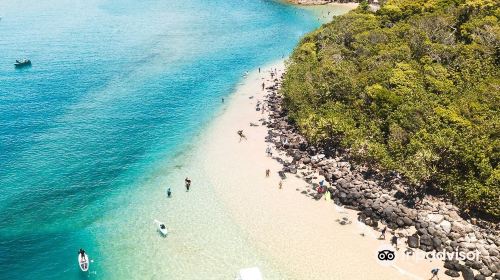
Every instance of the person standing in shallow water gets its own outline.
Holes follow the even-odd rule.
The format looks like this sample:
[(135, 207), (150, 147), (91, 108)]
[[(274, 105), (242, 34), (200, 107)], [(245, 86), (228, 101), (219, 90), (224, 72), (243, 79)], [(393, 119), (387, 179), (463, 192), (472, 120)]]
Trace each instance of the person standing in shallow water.
[(191, 183), (191, 180), (187, 177), (186, 176), (185, 183), (186, 191), (189, 191)]
[(167, 197), (170, 198), (171, 196), (171, 190), (172, 189), (168, 188), (167, 193)]

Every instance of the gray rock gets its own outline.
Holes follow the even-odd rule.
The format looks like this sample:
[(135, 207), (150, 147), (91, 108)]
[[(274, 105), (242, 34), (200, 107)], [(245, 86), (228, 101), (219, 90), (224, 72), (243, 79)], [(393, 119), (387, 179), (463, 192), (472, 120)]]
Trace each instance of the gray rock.
[(484, 267), (478, 271), (480, 272), (480, 273), (485, 276), (488, 277), (492, 275), (492, 273), (488, 268)]
[(432, 246), (433, 244), (432, 237), (429, 235), (425, 235), (421, 236), (420, 240), (420, 244), (422, 244), (426, 246)]
[(466, 262), (465, 260), (465, 265), (472, 268), (476, 270), (480, 270), (483, 266), (481, 262), (469, 260), (467, 260)]
[(458, 277), (460, 276), (459, 272), (454, 270), (449, 270), (449, 269), (444, 272), (444, 273), (449, 276), (454, 277)]
[(486, 280), (486, 277), (480, 274), (477, 274), (474, 278), (474, 280)]
[(405, 226), (411, 226), (413, 223), (411, 219), (407, 217), (403, 217), (403, 219), (402, 219)]
[(407, 239), (408, 245), (411, 248), (418, 248), (420, 245), (419, 241), (417, 236), (413, 235), (409, 236), (408, 237), (408, 241)]
[(499, 255), (498, 250), (494, 248), (490, 248), (488, 251), (489, 255), (492, 256), (497, 256)]
[(440, 214), (428, 214), (427, 219), (432, 222), (436, 224), (437, 224), (441, 223), (444, 219), (444, 216)]
[(339, 179), (342, 178), (342, 172), (340, 170), (336, 170), (332, 173), (332, 177), (335, 179)]
[(450, 221), (444, 220), (439, 224), (440, 226), (446, 234), (449, 234), (451, 231), (451, 223), (449, 222)]
[(438, 237), (434, 237), (432, 240), (434, 248), (436, 248), (438, 250), (441, 248), (442, 242)]
[(463, 278), (465, 279), (463, 280), (474, 280), (474, 275), (473, 271), (469, 268), (465, 267), (464, 266), (462, 270), (461, 270)]
[(462, 268), (458, 260), (445, 260), (444, 264), (444, 268), (452, 270), (461, 270)]

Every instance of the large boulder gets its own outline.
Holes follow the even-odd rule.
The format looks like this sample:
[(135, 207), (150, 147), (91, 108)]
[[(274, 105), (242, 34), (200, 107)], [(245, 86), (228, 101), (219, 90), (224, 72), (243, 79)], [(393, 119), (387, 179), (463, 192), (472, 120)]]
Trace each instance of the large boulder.
[(451, 228), (452, 231), (457, 233), (461, 235), (464, 235), (466, 232), (466, 226), (459, 222), (453, 222)]
[(420, 239), (420, 244), (423, 245), (428, 246), (432, 246), (433, 244), (432, 237), (429, 235), (422, 235)]
[(420, 246), (418, 236), (412, 235), (413, 236), (408, 236), (407, 241), (409, 247), (412, 248), (418, 248)]
[(433, 246), (436, 250), (440, 250), (441, 248), (442, 242), (438, 237), (434, 237), (432, 238)]
[(335, 170), (332, 174), (332, 178), (337, 180), (341, 178), (342, 178), (342, 172), (339, 170)]
[(405, 216), (402, 220), (405, 226), (411, 226), (413, 223), (413, 221), (409, 218)]
[(444, 273), (449, 276), (454, 277), (458, 277), (460, 276), (459, 272), (454, 270), (449, 270), (449, 269), (444, 272)]
[(463, 267), (461, 273), (462, 271), (462, 275), (464, 279), (465, 280), (474, 280), (474, 275), (473, 271), (469, 268), (465, 267)]
[(483, 268), (479, 270), (480, 273), (485, 276), (488, 277), (492, 275), (492, 273), (487, 267), (483, 267)]
[(440, 214), (428, 214), (427, 219), (428, 217), (428, 220), (436, 224), (439, 224), (440, 223), (444, 220), (444, 216)]
[(444, 220), (439, 224), (440, 226), (446, 234), (449, 234), (451, 231), (451, 223), (449, 222), (450, 221)]

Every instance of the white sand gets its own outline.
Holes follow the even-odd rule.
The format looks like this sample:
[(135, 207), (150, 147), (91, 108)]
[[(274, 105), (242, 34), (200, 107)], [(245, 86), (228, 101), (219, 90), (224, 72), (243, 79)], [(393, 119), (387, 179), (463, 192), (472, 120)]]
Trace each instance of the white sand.
[[(263, 68), (261, 75), (256, 71), (251, 73), (238, 88), (236, 93), (226, 102), (224, 110), (207, 131), (199, 148), (202, 172), (209, 177), (204, 179), (212, 184), (234, 220), (248, 236), (249, 240), (267, 257), (294, 279), (429, 279), (431, 268), (440, 267), (440, 279), (452, 279), (444, 275), (441, 261), (430, 262), (426, 261), (419, 262), (403, 261), (397, 257), (397, 268), (382, 266), (376, 261), (376, 253), (381, 245), (388, 242), (376, 240), (377, 233), (371, 229), (358, 225), (354, 211), (349, 211), (345, 214), (340, 213), (333, 203), (322, 200), (316, 201), (300, 193), (297, 188), (303, 190), (308, 184), (290, 174), (283, 184), (283, 189), (278, 189), (279, 177), (276, 172), (281, 169), (280, 164), (265, 155), (267, 128), (262, 126), (250, 127), (250, 121), (260, 125), (259, 120), (266, 115), (254, 109), (258, 100), (263, 101), (265, 92), (260, 89), (263, 77), (269, 78), (269, 68), (278, 68), (281, 74), (284, 67), (283, 62)], [(347, 225), (339, 225), (335, 220), (348, 215), (354, 223)], [(248, 139), (240, 141), (236, 132), (242, 128)], [(271, 178), (265, 178), (265, 171), (268, 167), (271, 171)], [(365, 236), (360, 235), (361, 230), (365, 232)]]

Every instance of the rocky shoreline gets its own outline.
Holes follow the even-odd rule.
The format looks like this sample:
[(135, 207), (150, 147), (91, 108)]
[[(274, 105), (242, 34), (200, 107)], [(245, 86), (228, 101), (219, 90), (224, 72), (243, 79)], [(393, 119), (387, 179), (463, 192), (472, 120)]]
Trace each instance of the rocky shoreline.
[[(472, 261), (447, 260), (443, 266), (447, 269), (444, 273), (452, 277), (461, 277), (467, 280), (500, 279), (500, 224), (473, 219), (461, 218), (459, 209), (455, 206), (429, 195), (417, 200), (408, 194), (412, 191), (397, 174), (383, 174), (363, 166), (358, 166), (349, 160), (349, 153), (331, 146), (316, 146), (309, 143), (289, 121), (283, 106), (283, 100), (279, 92), (281, 80), (276, 78), (272, 86), (267, 87), (266, 108), (269, 112), (269, 120), (262, 120), (262, 124), (268, 126), (268, 135), (265, 140), (272, 144), (283, 156), (274, 157), (284, 166), (280, 176), (298, 176), (310, 184), (313, 191), (301, 191), (305, 194), (317, 199), (324, 195), (317, 192), (317, 184), (313, 183), (313, 179), (324, 178), (329, 184), (328, 190), (334, 203), (358, 211), (358, 220), (377, 230), (385, 226), (399, 234), (401, 240), (405, 240), (408, 247), (425, 252), (441, 251), (452, 252), (475, 252), (479, 254), (478, 260)], [(321, 2), (312, 0), (302, 2)]]
[[(324, 5), (334, 3), (343, 3), (341, 4), (350, 3), (358, 3), (361, 1), (344, 0), (346, 1), (340, 0), (341, 1), (337, 0), (284, 0), (287, 2), (298, 5)], [(374, 4), (378, 3), (378, 0), (369, 0), (368, 3), (370, 4)]]

